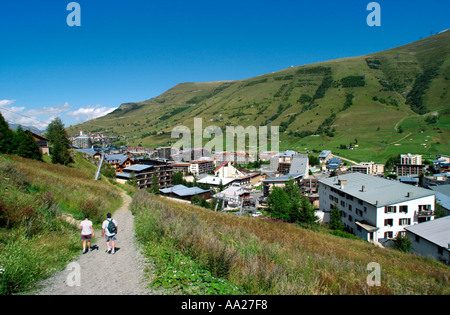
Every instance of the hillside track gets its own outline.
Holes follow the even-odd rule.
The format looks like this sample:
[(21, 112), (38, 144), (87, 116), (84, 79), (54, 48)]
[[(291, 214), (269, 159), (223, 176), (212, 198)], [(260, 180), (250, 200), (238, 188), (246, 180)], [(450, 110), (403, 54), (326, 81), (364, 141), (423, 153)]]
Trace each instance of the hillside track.
[(146, 262), (136, 241), (134, 227), (134, 217), (128, 208), (132, 200), (126, 193), (122, 193), (123, 205), (114, 213), (113, 217), (118, 223), (119, 230), (117, 236), (116, 247), (118, 251), (114, 254), (107, 254), (105, 241), (101, 236), (101, 231), (95, 231), (96, 242), (90, 245), (95, 249), (85, 254), (81, 254), (81, 240), (80, 243), (80, 255), (78, 259), (73, 262), (64, 270), (58, 272), (48, 279), (41, 282), (38, 286), (38, 290), (30, 294), (43, 295), (143, 295), (156, 294), (145, 286), (146, 277), (144, 270), (148, 267)]

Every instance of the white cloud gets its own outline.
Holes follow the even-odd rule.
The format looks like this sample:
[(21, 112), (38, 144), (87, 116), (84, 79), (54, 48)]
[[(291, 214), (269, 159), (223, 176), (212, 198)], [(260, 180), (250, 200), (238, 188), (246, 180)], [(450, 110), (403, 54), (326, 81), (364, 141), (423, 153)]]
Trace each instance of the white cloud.
[(19, 107), (11, 106), (16, 100), (0, 100), (0, 111), (6, 121), (10, 124), (18, 124), (24, 126), (31, 127), (35, 127), (41, 130), (45, 130), (50, 122), (56, 117), (55, 115), (57, 111), (61, 112), (62, 108), (71, 107), (68, 103), (54, 107), (45, 107), (41, 109), (37, 109), (25, 111), (26, 107)]
[(42, 108), (29, 110), (24, 113), (27, 115), (57, 115), (67, 111), (71, 109), (71, 107), (68, 102), (67, 102), (62, 105), (58, 105), (53, 107), (44, 107)]
[(13, 124), (19, 124), (23, 126), (32, 126), (44, 131), (50, 122), (58, 115), (66, 125), (70, 125), (70, 120), (75, 120), (76, 123), (80, 123), (97, 118), (101, 117), (114, 111), (117, 108), (106, 107), (99, 105), (82, 107), (72, 111), (69, 110), (73, 107), (67, 102), (61, 105), (31, 109), (27, 110), (26, 107), (20, 106), (13, 106), (17, 100), (0, 100), (0, 112), (8, 123)]
[(0, 100), (0, 108), (5, 107), (7, 107), (16, 101), (14, 100)]
[(82, 108), (80, 108), (74, 111), (68, 112), (67, 115), (70, 116), (74, 117), (77, 122), (83, 122), (89, 120), (90, 120), (104, 116), (110, 113), (116, 109), (116, 108), (107, 107), (103, 107), (100, 105), (97, 105), (93, 106), (89, 106)]

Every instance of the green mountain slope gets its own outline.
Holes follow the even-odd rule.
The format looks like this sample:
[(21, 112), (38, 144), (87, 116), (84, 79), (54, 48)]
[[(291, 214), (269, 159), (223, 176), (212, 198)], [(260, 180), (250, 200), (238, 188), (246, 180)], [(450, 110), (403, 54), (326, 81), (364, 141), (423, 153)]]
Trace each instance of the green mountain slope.
[[(290, 148), (299, 150), (327, 148), (338, 154), (358, 160), (382, 161), (388, 156), (402, 152), (420, 153), (430, 157), (438, 153), (450, 152), (450, 96), (448, 92), (450, 85), (450, 30), (426, 39), (393, 49), (365, 56), (341, 59), (288, 69), (245, 80), (201, 83), (181, 83), (157, 97), (143, 102), (123, 104), (111, 114), (70, 128), (68, 132), (75, 134), (78, 130), (91, 131), (95, 130), (127, 136), (128, 145), (154, 145), (170, 143), (170, 133), (175, 126), (184, 125), (193, 130), (194, 117), (203, 118), (203, 128), (209, 125), (226, 126), (248, 126), (279, 125), (281, 132), (281, 149)], [(356, 150), (338, 149), (343, 144), (347, 146), (351, 143), (359, 145)]]

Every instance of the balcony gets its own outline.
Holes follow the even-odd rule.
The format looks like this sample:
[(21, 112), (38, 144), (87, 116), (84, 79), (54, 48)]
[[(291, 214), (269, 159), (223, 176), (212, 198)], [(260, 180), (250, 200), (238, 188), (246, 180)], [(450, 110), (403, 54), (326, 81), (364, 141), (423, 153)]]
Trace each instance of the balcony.
[(433, 210), (418, 210), (420, 211), (415, 211), (415, 215), (419, 217), (430, 217), (435, 215), (435, 214)]

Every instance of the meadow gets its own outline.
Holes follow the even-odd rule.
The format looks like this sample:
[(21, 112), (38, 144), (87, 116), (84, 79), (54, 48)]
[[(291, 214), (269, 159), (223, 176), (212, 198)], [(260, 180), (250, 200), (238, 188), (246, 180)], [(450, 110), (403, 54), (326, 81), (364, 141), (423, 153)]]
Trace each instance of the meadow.
[[(362, 240), (347, 239), (321, 232), (320, 229), (306, 229), (293, 224), (277, 223), (250, 217), (240, 217), (215, 212), (198, 207), (173, 202), (151, 195), (144, 191), (139, 191), (133, 197), (132, 210), (136, 217), (136, 228), (137, 236), (144, 246), (145, 253), (155, 264), (156, 275), (150, 285), (157, 288), (164, 288), (175, 294), (204, 294), (210, 292), (217, 294), (316, 295), (329, 294), (450, 294), (449, 282), (450, 272), (448, 267), (437, 262), (414, 255), (377, 247)], [(381, 286), (370, 286), (367, 281), (370, 272), (366, 268), (372, 261), (381, 265)], [(210, 281), (200, 282), (194, 272), (189, 271), (194, 264), (196, 270), (213, 277), (214, 287)], [(160, 283), (160, 276), (171, 274), (170, 283)], [(209, 291), (211, 287), (216, 289)]]
[(74, 155), (75, 163), (70, 166), (54, 165), (49, 163), (26, 159), (10, 155), (0, 155), (0, 216), (0, 294), (14, 294), (33, 289), (35, 284), (61, 269), (81, 253), (81, 245), (78, 228), (67, 222), (71, 220), (80, 221), (84, 218), (84, 214), (89, 214), (96, 227), (100, 225), (107, 212), (112, 212), (120, 206), (122, 201), (119, 190), (105, 179), (94, 183), (95, 166), (83, 159), (80, 154)]

